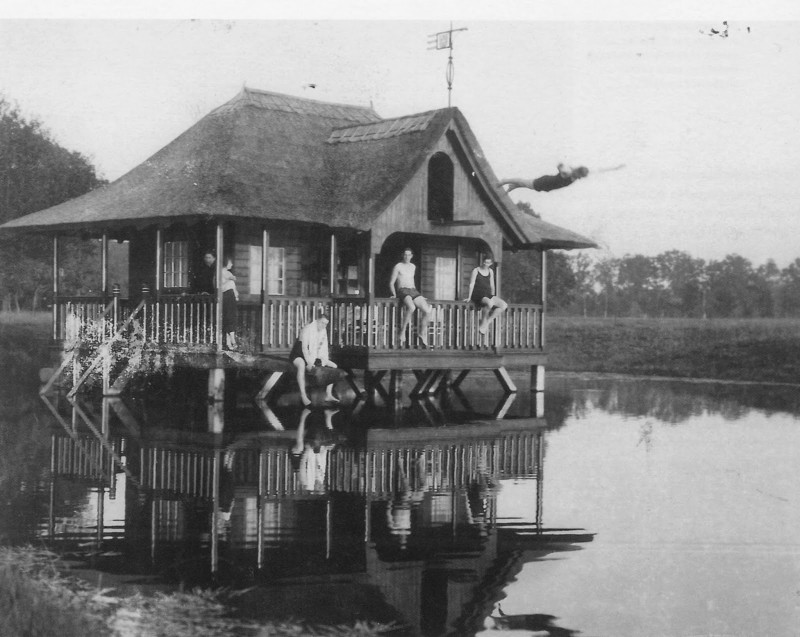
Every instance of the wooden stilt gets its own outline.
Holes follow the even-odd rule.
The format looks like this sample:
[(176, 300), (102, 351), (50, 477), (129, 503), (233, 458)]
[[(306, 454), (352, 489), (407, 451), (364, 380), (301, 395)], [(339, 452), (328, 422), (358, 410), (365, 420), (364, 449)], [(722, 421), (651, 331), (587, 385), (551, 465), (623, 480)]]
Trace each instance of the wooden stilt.
[(516, 398), (517, 394), (512, 392), (504, 395), (496, 406), (493, 412), (493, 418), (499, 420), (503, 419)]
[(414, 373), (417, 379), (417, 383), (411, 391), (409, 396), (417, 396), (425, 394), (427, 392), (427, 388), (432, 378), (436, 372), (435, 370), (428, 370), (424, 371), (418, 370), (414, 370)]
[(459, 388), (461, 384), (471, 370), (469, 369), (463, 369), (458, 375), (451, 385), (452, 388), (455, 389)]
[(209, 369), (208, 390), (208, 429), (209, 433), (222, 433), (224, 426), (224, 403), (225, 381), (225, 369), (221, 368)]
[(496, 377), (505, 391), (508, 393), (512, 393), (517, 391), (517, 389), (506, 369), (503, 367), (493, 370)]
[(541, 365), (533, 365), (531, 368), (531, 377), (530, 390), (533, 392), (543, 392), (545, 388), (545, 368)]
[(351, 368), (342, 368), (346, 373), (345, 379), (348, 385), (354, 392), (357, 398), (362, 398), (365, 390), (358, 386), (356, 382), (355, 375)]
[(256, 401), (266, 401), (269, 399), (270, 395), (275, 388), (278, 382), (285, 372), (275, 371), (269, 374), (261, 389), (256, 396)]
[(402, 370), (394, 370), (390, 370), (389, 393), (392, 398), (396, 398), (402, 394)]

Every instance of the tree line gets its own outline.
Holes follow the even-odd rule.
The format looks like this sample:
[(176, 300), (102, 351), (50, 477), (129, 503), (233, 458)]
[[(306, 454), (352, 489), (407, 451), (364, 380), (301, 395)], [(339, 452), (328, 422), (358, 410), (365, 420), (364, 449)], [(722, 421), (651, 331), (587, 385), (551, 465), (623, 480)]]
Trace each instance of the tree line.
[[(97, 174), (90, 161), (80, 153), (67, 150), (59, 145), (38, 120), (25, 118), (16, 107), (0, 94), (0, 223), (58, 204), (83, 194), (105, 183)], [(4, 234), (0, 236), (0, 310), (41, 309), (46, 294), (52, 285), (52, 240), (39, 236), (27, 234), (22, 239)], [(100, 247), (76, 241), (63, 243), (60, 250), (60, 258), (64, 274), (62, 281), (66, 288), (79, 289), (82, 284), (80, 278), (96, 268), (88, 265), (97, 261)]]
[[(738, 254), (730, 254), (722, 259), (706, 261), (679, 250), (671, 250), (654, 256), (635, 254), (618, 258), (581, 252), (573, 254), (559, 251), (549, 253), (547, 261), (547, 301), (549, 310), (566, 315), (610, 317), (775, 318), (800, 317), (800, 257), (781, 270), (772, 259), (759, 266)], [(512, 300), (520, 302), (535, 302), (537, 291), (530, 284), (539, 278), (538, 267), (527, 255), (520, 253), (506, 256), (503, 266), (503, 292)]]

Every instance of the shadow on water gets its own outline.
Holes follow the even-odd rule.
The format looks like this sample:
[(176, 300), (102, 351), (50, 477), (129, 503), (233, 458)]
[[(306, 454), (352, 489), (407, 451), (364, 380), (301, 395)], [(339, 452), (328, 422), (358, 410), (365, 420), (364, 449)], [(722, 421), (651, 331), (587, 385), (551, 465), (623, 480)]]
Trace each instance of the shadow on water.
[[(78, 566), (125, 577), (128, 583), (179, 586), (227, 586), (240, 592), (234, 597), (240, 616), (264, 620), (300, 619), (330, 625), (363, 620), (398, 623), (403, 634), (441, 635), (517, 629), (552, 635), (579, 634), (545, 613), (507, 615), (502, 610), (503, 589), (527, 563), (582, 548), (595, 537), (583, 528), (548, 528), (542, 508), (546, 434), (591, 405), (632, 415), (647, 415), (676, 423), (698, 411), (715, 411), (732, 418), (754, 408), (769, 409), (769, 395), (685, 384), (658, 384), (556, 378), (549, 380), (545, 418), (530, 415), (542, 407), (528, 392), (498, 398), (479, 377), (460, 392), (445, 391), (425, 399), (363, 400), (342, 392), (342, 404), (310, 409), (299, 408), (296, 395), (285, 393), (273, 403), (256, 402), (246, 376), (214, 395), (209, 389), (208, 372), (186, 372), (155, 380), (124, 397), (69, 400), (55, 393), (37, 403), (21, 401), (2, 412), (2, 542), (34, 542), (51, 548)], [(498, 493), (507, 481), (530, 481), (535, 496), (513, 511), (498, 511)], [(777, 410), (798, 407), (784, 394), (771, 397)]]

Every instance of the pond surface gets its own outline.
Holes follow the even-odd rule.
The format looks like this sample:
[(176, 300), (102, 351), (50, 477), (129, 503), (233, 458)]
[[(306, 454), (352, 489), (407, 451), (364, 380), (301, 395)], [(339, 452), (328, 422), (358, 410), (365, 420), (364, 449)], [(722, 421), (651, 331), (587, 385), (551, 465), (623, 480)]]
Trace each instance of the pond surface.
[(336, 624), (363, 619), (403, 625), (396, 634), (453, 635), (493, 634), (625, 636), (762, 635), (800, 635), (800, 393), (797, 388), (548, 374), (543, 402), (522, 386), (512, 401), (500, 395), (493, 377), (474, 374), (456, 391), (425, 400), (402, 399), (391, 406), (357, 400), (343, 389), (341, 406), (302, 410), (296, 394), (284, 393), (273, 405), (255, 403), (253, 379), (239, 377), (216, 402), (208, 399), (208, 373), (196, 371), (155, 379), (123, 399), (36, 399), (5, 392), (0, 420), (0, 541), (7, 544), (31, 542), (53, 548), (73, 564), (129, 586), (185, 587), (222, 585), (241, 590), (236, 611), (246, 617)]

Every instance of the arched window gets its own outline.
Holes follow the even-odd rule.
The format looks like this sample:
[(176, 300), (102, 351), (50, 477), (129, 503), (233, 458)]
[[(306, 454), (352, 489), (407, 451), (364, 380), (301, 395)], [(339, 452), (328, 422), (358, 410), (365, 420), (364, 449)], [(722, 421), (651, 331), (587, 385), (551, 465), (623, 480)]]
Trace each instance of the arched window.
[(447, 154), (440, 152), (433, 155), (429, 162), (428, 169), (428, 219), (432, 221), (453, 221), (454, 192), (454, 170), (453, 163)]

